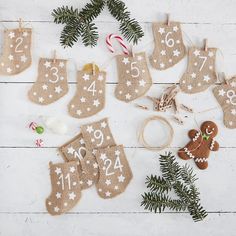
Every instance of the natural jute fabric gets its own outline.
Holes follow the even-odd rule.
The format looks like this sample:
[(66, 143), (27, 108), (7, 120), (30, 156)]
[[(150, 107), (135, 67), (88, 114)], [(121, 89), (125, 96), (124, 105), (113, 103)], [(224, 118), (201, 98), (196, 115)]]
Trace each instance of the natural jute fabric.
[(15, 29), (8, 29), (4, 31), (4, 39), (3, 52), (0, 59), (0, 74), (5, 75), (13, 75), (21, 73), (23, 71), (28, 68), (31, 64), (31, 43), (32, 29), (28, 28), (19, 28)]
[(116, 56), (117, 67), (118, 73), (118, 83), (115, 90), (115, 94), (116, 98), (120, 100), (125, 102), (129, 102), (134, 100), (144, 95), (148, 91), (152, 84), (152, 80), (147, 64), (146, 55), (144, 51), (140, 53), (136, 53), (132, 56), (120, 55)]
[(116, 145), (116, 144), (110, 129), (109, 127), (108, 120), (107, 118), (102, 119), (102, 120), (84, 125), (81, 126), (81, 130), (85, 143), (86, 149), (89, 150), (93, 151), (94, 149), (103, 148)]
[(29, 89), (28, 95), (29, 99), (33, 102), (42, 105), (47, 105), (52, 103), (56, 101), (62, 97), (68, 92), (67, 73), (66, 65), (67, 61), (62, 59), (56, 59), (42, 58), (39, 60), (38, 71), (38, 76), (36, 81), (30, 90)]
[(50, 163), (50, 170), (51, 182), (52, 190), (50, 196), (46, 200), (46, 207), (48, 211), (51, 215), (59, 215), (64, 213), (68, 211), (74, 207), (80, 199), (81, 195), (81, 191), (79, 181), (79, 174), (77, 170), (77, 166), (76, 162), (69, 162), (67, 163), (54, 164)]
[(186, 51), (184, 43), (183, 43), (181, 27), (179, 22), (169, 22), (169, 25), (165, 22), (156, 22), (152, 24), (153, 30), (153, 31), (155, 47), (153, 53), (150, 57), (150, 62), (153, 67), (159, 70), (165, 70), (173, 66), (179, 62), (186, 55)]
[(107, 72), (94, 70), (94, 74), (92, 70), (91, 71), (87, 70), (77, 71), (77, 90), (75, 95), (71, 101), (68, 106), (68, 110), (70, 115), (76, 118), (85, 118), (93, 115), (97, 113), (103, 109), (105, 105), (105, 91), (106, 77), (106, 73)]
[(214, 139), (215, 137), (218, 133), (218, 128), (216, 124), (214, 122), (210, 121), (205, 121), (201, 126), (199, 131), (194, 129), (189, 131), (188, 135), (191, 140), (186, 146), (178, 151), (178, 154), (180, 158), (185, 160), (194, 159), (195, 163), (198, 167), (200, 169), (206, 169), (208, 166), (208, 160), (210, 153), (210, 151), (217, 151), (219, 150), (219, 146), (218, 142)]
[(183, 92), (191, 94), (200, 92), (206, 90), (206, 89), (217, 81), (217, 76), (215, 70), (215, 61), (217, 49), (215, 48), (211, 48), (203, 49), (195, 47), (191, 47), (189, 50), (188, 55), (188, 63), (187, 70), (182, 77), (180, 81), (180, 87)]
[(132, 172), (124, 152), (124, 149), (122, 145), (118, 145), (120, 146), (115, 146), (108, 148), (103, 149), (99, 149), (96, 154), (96, 158), (99, 166), (99, 180), (96, 185), (97, 191), (100, 197), (105, 198), (112, 198), (124, 192), (129, 183), (132, 178)]
[(213, 89), (213, 93), (216, 98), (218, 102), (222, 108), (224, 115), (224, 123), (226, 127), (232, 129), (236, 128), (236, 77), (232, 77), (234, 78), (228, 79), (226, 84), (224, 84), (217, 86)]
[(76, 161), (80, 180), (79, 183), (81, 187), (82, 190), (90, 187), (95, 183), (97, 182), (98, 178), (98, 165), (95, 157), (91, 151), (87, 150), (85, 146), (85, 142), (81, 133), (60, 147), (59, 150), (61, 153), (63, 157), (66, 162), (75, 161)]

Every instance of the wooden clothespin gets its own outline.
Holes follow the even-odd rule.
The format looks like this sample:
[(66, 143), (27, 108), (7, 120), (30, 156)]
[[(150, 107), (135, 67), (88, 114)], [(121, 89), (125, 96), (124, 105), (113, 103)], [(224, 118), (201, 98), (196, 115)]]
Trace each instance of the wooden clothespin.
[(167, 13), (167, 24), (169, 27), (170, 23), (170, 15), (171, 14)]
[(204, 39), (204, 50), (207, 51), (208, 49), (208, 40), (206, 39)]
[(53, 63), (56, 63), (56, 50), (54, 50), (53, 53)]
[(19, 30), (21, 33), (22, 29), (22, 22), (23, 24), (22, 18), (19, 18)]
[(96, 63), (92, 62), (92, 75), (95, 76), (96, 75), (96, 71), (95, 64)]
[(137, 104), (134, 105), (138, 108), (140, 108), (144, 110), (148, 110), (148, 107), (146, 106), (141, 105)]
[(130, 48), (131, 55), (134, 59), (135, 54), (133, 49), (133, 45), (131, 45), (131, 50)]

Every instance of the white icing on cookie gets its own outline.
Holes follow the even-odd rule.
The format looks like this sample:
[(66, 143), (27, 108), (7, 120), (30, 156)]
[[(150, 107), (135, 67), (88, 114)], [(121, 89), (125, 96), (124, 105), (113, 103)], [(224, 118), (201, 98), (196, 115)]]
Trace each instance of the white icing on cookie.
[(198, 131), (193, 139), (193, 142), (195, 142), (199, 137), (201, 133), (199, 132)]

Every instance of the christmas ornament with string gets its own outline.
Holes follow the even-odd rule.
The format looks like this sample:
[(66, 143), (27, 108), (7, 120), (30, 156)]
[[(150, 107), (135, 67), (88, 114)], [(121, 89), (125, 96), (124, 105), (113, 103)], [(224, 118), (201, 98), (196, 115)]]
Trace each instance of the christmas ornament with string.
[(65, 25), (61, 33), (60, 41), (62, 46), (67, 47), (72, 47), (76, 41), (77, 42), (79, 38), (82, 38), (82, 42), (85, 46), (89, 46), (93, 47), (97, 45), (98, 36), (97, 27), (93, 22), (104, 9), (106, 5), (111, 14), (120, 24), (119, 30), (126, 39), (134, 44), (137, 44), (140, 38), (144, 36), (143, 30), (139, 24), (135, 19), (130, 17), (130, 13), (127, 8), (124, 2), (119, 0), (91, 0), (91, 2), (86, 4), (84, 8), (80, 11), (76, 8), (71, 7), (67, 6), (63, 6), (53, 10), (52, 15), (56, 24), (63, 24)]

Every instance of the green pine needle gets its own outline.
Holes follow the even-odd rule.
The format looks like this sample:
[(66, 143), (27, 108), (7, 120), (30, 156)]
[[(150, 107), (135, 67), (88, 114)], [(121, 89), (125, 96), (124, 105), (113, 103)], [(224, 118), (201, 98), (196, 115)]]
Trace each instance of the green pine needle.
[[(143, 208), (152, 212), (163, 212), (167, 208), (174, 211), (184, 211), (188, 210), (191, 216), (194, 221), (201, 221), (207, 216), (207, 212), (203, 208), (200, 203), (200, 194), (198, 190), (195, 185), (197, 179), (195, 174), (193, 173), (193, 169), (186, 165), (181, 167), (178, 163), (173, 155), (170, 152), (164, 155), (160, 155), (160, 164), (162, 175), (162, 177), (152, 176), (146, 178), (146, 185), (149, 191), (150, 192), (145, 192), (142, 196), (141, 206), (145, 206)], [(167, 194), (171, 191), (174, 192), (179, 199), (173, 199)]]
[(92, 47), (97, 45), (98, 35), (97, 28), (93, 22), (104, 9), (106, 5), (113, 17), (114, 17), (119, 21), (120, 25), (120, 30), (124, 37), (130, 42), (137, 44), (140, 39), (144, 36), (142, 29), (138, 22), (134, 19), (130, 19), (130, 13), (127, 8), (124, 2), (119, 0), (91, 0), (91, 2), (86, 4), (84, 8), (80, 11), (76, 8), (65, 6), (59, 7), (53, 10), (52, 15), (56, 24), (65, 24), (60, 39), (61, 45), (65, 47), (73, 47), (74, 43), (78, 41), (80, 37), (82, 37), (82, 41), (85, 46), (90, 46)]

